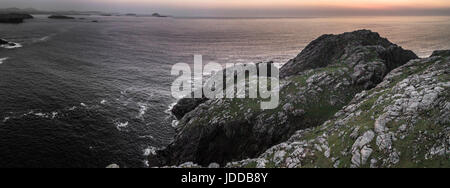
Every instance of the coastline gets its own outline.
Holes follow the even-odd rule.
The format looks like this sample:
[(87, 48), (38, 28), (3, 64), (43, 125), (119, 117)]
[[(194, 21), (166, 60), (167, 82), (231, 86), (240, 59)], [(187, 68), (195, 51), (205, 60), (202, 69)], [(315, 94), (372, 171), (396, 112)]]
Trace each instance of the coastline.
[[(47, 118), (48, 119), (52, 119), (52, 111), (48, 111), (44, 109), (40, 111), (35, 111), (40, 113), (35, 113), (31, 116), (38, 118), (42, 117), (41, 119)], [(117, 130), (123, 134), (126, 134), (127, 131), (123, 130), (125, 129), (129, 130), (134, 128), (134, 126), (133, 121), (128, 121), (129, 125), (127, 126), (117, 128), (116, 125), (119, 125), (119, 123), (113, 122), (114, 130)], [(146, 113), (145, 104), (143, 108), (142, 105), (138, 104), (138, 109), (136, 109), (136, 114), (132, 114), (132, 118), (139, 117), (140, 114), (143, 114), (138, 110), (142, 110), (144, 113), (141, 117), (145, 115), (148, 116), (152, 113), (150, 111)], [(13, 62), (17, 59), (18, 61), (18, 58), (14, 56), (17, 53), (14, 51), (6, 51), (8, 50), (2, 48), (0, 50), (4, 50), (9, 55), (5, 55), (11, 57), (11, 59), (10, 60), (6, 59), (3, 64), (4, 65), (8, 65), (9, 61)], [(45, 37), (40, 36), (33, 40), (39, 41), (42, 40), (44, 41), (49, 40), (53, 40), (54, 37), (54, 41), (59, 40), (61, 40), (61, 35), (57, 34), (58, 36), (47, 38), (51, 35), (41, 35)], [(37, 45), (34, 45), (34, 41), (30, 43), (29, 41), (24, 40), (20, 37), (12, 36), (7, 36), (8, 39), (13, 39), (19, 41), (27, 46), (31, 48), (31, 43), (35, 46), (37, 47)], [(4, 122), (9, 122), (11, 125), (11, 122), (16, 121), (22, 117), (20, 116), (16, 117), (12, 115), (8, 115), (8, 117), (4, 117)], [(179, 128), (184, 125), (182, 121), (180, 124), (180, 120), (174, 120), (172, 123), (172, 127)], [(140, 136), (139, 139), (141, 139), (151, 140), (152, 143), (154, 139), (154, 137), (148, 136)], [(114, 104), (114, 99), (108, 99), (107, 102), (101, 102), (99, 103), (106, 106), (113, 102)], [(161, 112), (168, 109), (172, 109), (170, 104), (168, 108), (166, 103), (163, 105), (165, 106), (158, 110), (162, 111)], [(145, 152), (141, 152), (142, 148), (140, 148), (139, 152), (146, 154), (148, 153), (147, 150)], [(57, 119), (64, 116), (60, 113), (56, 119)], [(120, 122), (123, 123), (128, 122), (125, 120), (120, 119)], [(260, 155), (253, 159), (256, 159), (261, 160)], [(110, 19), (105, 18), (105, 20), (108, 20), (117, 19), (114, 17)], [(254, 162), (254, 160), (252, 160), (250, 165), (248, 166), (252, 166)], [(101, 24), (101, 28), (102, 27), (108, 24)], [(60, 21), (62, 22), (57, 21), (60, 23), (64, 24), (65, 22)], [(77, 22), (84, 23), (83, 21), (78, 21), (77, 19)], [(290, 109), (290, 106), (286, 106), (287, 109)], [(4, 68), (9, 68), (9, 66), (4, 66)], [(30, 48), (28, 47), (23, 50), (27, 50)], [(87, 102), (83, 101), (87, 104), (92, 104)], [(223, 164), (220, 166), (224, 166), (228, 164)], [(125, 22), (128, 18), (124, 18)], [(51, 24), (57, 23), (55, 22), (51, 22)], [(8, 27), (14, 27), (9, 25), (8, 25)], [(231, 59), (226, 59), (226, 61), (230, 60)], [(147, 21), (143, 19), (143, 22)], [(243, 58), (240, 58), (239, 62)], [(121, 164), (121, 166), (127, 166)], [(97, 103), (100, 101), (102, 100), (98, 100)], [(297, 47), (295, 48), (299, 48), (301, 47)], [(151, 110), (151, 106), (149, 110)], [(41, 20), (36, 20), (39, 21)], [(429, 57), (424, 57), (427, 58)], [(206, 166), (208, 165), (203, 165)]]

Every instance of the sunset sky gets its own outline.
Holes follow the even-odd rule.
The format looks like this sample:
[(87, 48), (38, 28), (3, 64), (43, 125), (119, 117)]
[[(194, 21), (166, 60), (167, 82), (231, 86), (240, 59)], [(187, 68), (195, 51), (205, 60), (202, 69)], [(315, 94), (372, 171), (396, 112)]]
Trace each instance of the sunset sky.
[(12, 7), (27, 8), (31, 7), (46, 10), (96, 10), (118, 12), (127, 12), (144, 13), (159, 12), (179, 16), (322, 16), (357, 15), (450, 15), (450, 0), (0, 0), (0, 7)]

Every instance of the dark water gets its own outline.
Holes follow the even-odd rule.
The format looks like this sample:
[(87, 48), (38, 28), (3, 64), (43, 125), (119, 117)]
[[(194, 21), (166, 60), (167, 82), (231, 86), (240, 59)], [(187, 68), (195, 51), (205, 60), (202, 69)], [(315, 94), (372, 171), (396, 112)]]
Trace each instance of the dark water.
[[(176, 101), (170, 95), (170, 84), (174, 78), (170, 74), (171, 65), (180, 62), (191, 63), (193, 54), (203, 54), (205, 59), (222, 63), (273, 60), (281, 64), (293, 57), (312, 40), (324, 33), (338, 33), (364, 28), (371, 29), (380, 33), (399, 45), (413, 50), (421, 56), (426, 56), (436, 49), (450, 49), (450, 17), (319, 18), (315, 19), (182, 19), (160, 18), (104, 17), (89, 17), (85, 20), (48, 20), (43, 16), (19, 25), (0, 25), (0, 38), (22, 44), (22, 48), (8, 49), (0, 48), (0, 167), (104, 167), (112, 163), (116, 163), (123, 167), (145, 167), (145, 155), (155, 147), (160, 147), (169, 143), (174, 133), (172, 126), (173, 119), (166, 111), (169, 105)], [(94, 19), (101, 22), (92, 23)]]

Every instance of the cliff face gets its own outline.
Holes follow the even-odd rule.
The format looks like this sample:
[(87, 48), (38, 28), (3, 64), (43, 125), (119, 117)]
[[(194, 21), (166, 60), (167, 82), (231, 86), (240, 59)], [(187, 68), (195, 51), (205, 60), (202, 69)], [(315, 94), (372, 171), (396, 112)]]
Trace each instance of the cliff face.
[[(266, 150), (271, 147), (287, 140), (297, 131), (315, 130), (326, 121), (331, 119), (340, 110), (351, 103), (355, 95), (377, 86), (391, 70), (403, 65), (412, 59), (418, 58), (413, 52), (405, 50), (374, 33), (366, 30), (338, 35), (325, 35), (314, 41), (309, 45), (294, 59), (281, 68), (280, 73), (282, 77), (280, 88), (280, 104), (278, 108), (271, 110), (260, 110), (260, 99), (215, 99), (204, 102), (182, 117), (179, 124), (178, 133), (173, 142), (166, 149), (158, 151), (156, 155), (149, 157), (150, 166), (178, 165), (187, 162), (193, 162), (205, 166), (214, 162), (224, 165), (228, 162), (257, 157)], [(266, 157), (266, 151), (260, 159), (251, 160), (237, 163), (229, 164), (229, 166), (245, 166), (252, 165)], [(320, 139), (313, 137), (304, 137), (310, 139)], [(283, 166), (279, 162), (276, 166)]]
[(357, 94), (349, 104), (336, 113), (334, 117), (318, 127), (298, 131), (288, 141), (272, 147), (257, 158), (228, 164), (227, 167), (345, 167), (450, 167), (450, 73), (450, 51), (436, 51), (431, 58), (414, 60), (392, 71), (384, 79), (376, 88)]

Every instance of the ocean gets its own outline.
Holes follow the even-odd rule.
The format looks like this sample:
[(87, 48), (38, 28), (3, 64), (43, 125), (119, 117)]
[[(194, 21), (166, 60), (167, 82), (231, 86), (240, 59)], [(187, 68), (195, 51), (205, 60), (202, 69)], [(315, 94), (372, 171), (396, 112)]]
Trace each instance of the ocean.
[(412, 50), (422, 57), (429, 56), (434, 50), (450, 49), (450, 17), (351, 17), (329, 18), (187, 18), (119, 17), (82, 16), (86, 19), (64, 20), (51, 20), (39, 15), (34, 19), (18, 25), (0, 24), (0, 38), (17, 43), (15, 48), (0, 47), (0, 167), (81, 167), (102, 168), (114, 163), (124, 167), (146, 167), (146, 157), (153, 151), (170, 143), (175, 133), (172, 125), (174, 120), (168, 110), (176, 100), (171, 96), (170, 86), (175, 77), (170, 75), (171, 66), (178, 62), (193, 63), (193, 54), (203, 55), (205, 62), (212, 61), (220, 63), (241, 63), (267, 61), (283, 63), (294, 57), (311, 41), (323, 34), (334, 34), (361, 29), (371, 29), (399, 45)]

